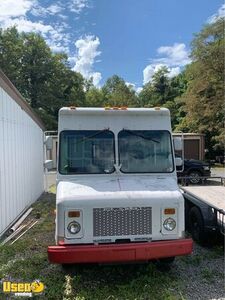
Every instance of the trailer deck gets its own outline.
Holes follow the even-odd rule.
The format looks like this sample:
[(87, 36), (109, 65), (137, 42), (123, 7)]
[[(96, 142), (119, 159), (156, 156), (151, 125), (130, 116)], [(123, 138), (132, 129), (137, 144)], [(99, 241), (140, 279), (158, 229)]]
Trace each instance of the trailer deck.
[(194, 239), (197, 241), (202, 242), (206, 241), (209, 238), (208, 233), (213, 232), (220, 232), (225, 236), (225, 190), (224, 181), (220, 182), (224, 185), (212, 185), (190, 186), (182, 186), (181, 190), (185, 199), (185, 217), (187, 221), (186, 225), (190, 230)]
[(225, 186), (208, 186), (204, 185), (202, 186), (189, 186), (181, 187), (184, 193), (188, 194), (192, 196), (212, 207), (218, 210), (222, 210), (221, 209), (225, 211)]

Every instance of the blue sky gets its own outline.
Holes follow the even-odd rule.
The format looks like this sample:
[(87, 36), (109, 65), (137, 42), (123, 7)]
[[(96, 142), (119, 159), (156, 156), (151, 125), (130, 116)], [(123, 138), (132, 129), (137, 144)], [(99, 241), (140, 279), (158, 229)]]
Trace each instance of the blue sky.
[(33, 31), (42, 34), (53, 51), (62, 51), (67, 52), (72, 69), (81, 73), (86, 78), (92, 77), (96, 86), (102, 86), (106, 79), (114, 74), (121, 76), (128, 84), (132, 84), (136, 90), (140, 90), (143, 84), (151, 80), (152, 76), (162, 65), (166, 65), (169, 69), (171, 77), (179, 73), (185, 65), (189, 63), (190, 43), (193, 38), (193, 34), (199, 32), (204, 24), (214, 22), (218, 16), (225, 16), (225, 5), (223, 0), (111, 0), (66, 0), (62, 1), (44, 0), (0, 0), (0, 26), (6, 28), (16, 24), (19, 31), (29, 32)]

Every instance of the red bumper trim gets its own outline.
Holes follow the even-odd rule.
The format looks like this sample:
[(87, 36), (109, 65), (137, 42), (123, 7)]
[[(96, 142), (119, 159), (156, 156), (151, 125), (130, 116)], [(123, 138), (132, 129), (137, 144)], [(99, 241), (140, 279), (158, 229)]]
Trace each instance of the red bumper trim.
[(95, 245), (70, 245), (48, 246), (48, 258), (51, 263), (102, 263), (119, 262), (140, 261), (144, 261), (169, 257), (191, 254), (193, 246), (193, 242), (192, 239), (178, 239), (180, 240), (158, 241), (154, 242), (138, 243), (119, 244)]

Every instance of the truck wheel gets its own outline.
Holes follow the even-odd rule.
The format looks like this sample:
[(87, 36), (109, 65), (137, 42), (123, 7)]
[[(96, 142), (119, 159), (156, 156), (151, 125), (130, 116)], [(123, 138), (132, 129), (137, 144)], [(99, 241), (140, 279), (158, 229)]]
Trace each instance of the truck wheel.
[(201, 213), (199, 209), (195, 206), (191, 208), (189, 212), (189, 225), (190, 231), (194, 240), (200, 243), (205, 243), (206, 239), (206, 236), (204, 226), (204, 221)]
[(191, 172), (187, 175), (191, 178), (189, 178), (189, 182), (193, 184), (197, 184), (201, 182), (201, 178), (199, 177), (201, 177), (201, 173), (199, 171), (193, 170), (194, 171), (189, 171)]

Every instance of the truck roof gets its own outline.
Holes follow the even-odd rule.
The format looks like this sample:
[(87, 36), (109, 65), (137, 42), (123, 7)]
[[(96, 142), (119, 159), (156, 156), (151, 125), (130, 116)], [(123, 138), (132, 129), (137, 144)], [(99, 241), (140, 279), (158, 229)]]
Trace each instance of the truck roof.
[(159, 115), (170, 116), (170, 111), (166, 108), (157, 107), (153, 108), (115, 108), (111, 107), (107, 108), (85, 107), (64, 107), (60, 109), (59, 114), (61, 115), (76, 114), (80, 115), (85, 114), (85, 115), (92, 114), (90, 115), (104, 114), (109, 115), (114, 114), (112, 115), (122, 114), (126, 114), (133, 115), (131, 114), (140, 115)]
[(65, 130), (100, 130), (104, 128), (110, 128), (111, 131), (117, 132), (124, 128), (128, 128), (132, 130), (166, 130), (171, 131), (170, 111), (165, 108), (101, 108), (81, 107), (77, 108), (73, 107), (65, 107), (59, 110), (59, 123), (58, 128), (59, 132)]

